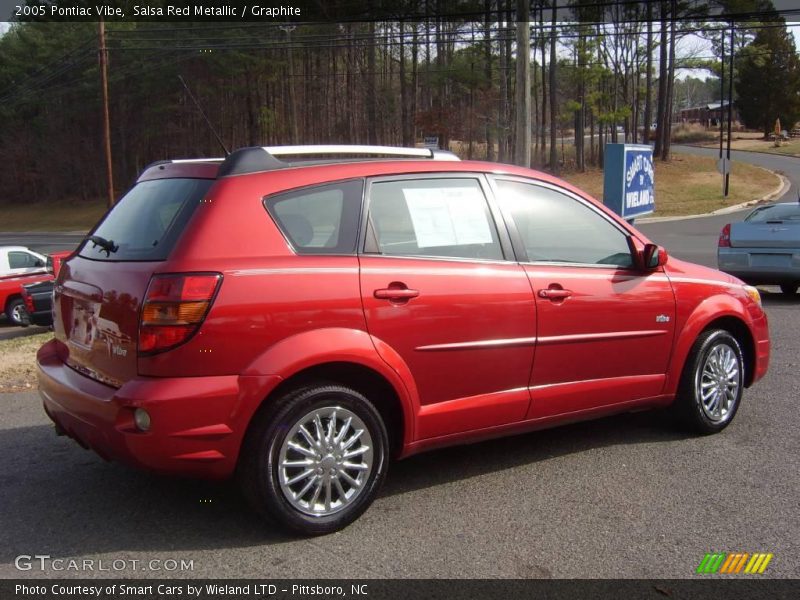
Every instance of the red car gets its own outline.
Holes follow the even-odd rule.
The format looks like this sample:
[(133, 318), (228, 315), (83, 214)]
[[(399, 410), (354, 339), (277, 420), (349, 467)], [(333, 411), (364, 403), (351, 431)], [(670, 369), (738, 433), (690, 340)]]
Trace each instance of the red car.
[[(699, 433), (717, 433), (733, 420), (745, 389), (764, 376), (771, 342), (758, 291), (721, 272), (677, 260), (580, 190), (541, 172), (495, 163), (465, 162), (438, 151), (373, 147), (244, 148), (221, 160), (172, 161), (151, 165), (61, 269), (54, 293), (55, 338), (38, 351), (40, 387), (45, 409), (58, 430), (105, 457), (165, 473), (212, 478), (236, 477), (257, 512), (306, 535), (337, 531), (358, 517), (374, 499), (391, 460), (434, 448), (523, 432), (613, 413), (669, 406)], [(378, 160), (357, 159), (362, 152), (384, 157)]]

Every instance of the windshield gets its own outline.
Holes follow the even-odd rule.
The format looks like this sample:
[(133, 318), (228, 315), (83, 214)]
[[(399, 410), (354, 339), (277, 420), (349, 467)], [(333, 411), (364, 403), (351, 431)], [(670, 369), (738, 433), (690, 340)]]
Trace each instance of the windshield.
[(121, 261), (160, 261), (166, 259), (194, 211), (214, 181), (206, 179), (161, 179), (141, 182), (135, 186), (116, 204), (89, 238), (83, 242), (79, 255), (94, 260)]
[(762, 207), (758, 208), (745, 218), (745, 222), (762, 223), (777, 221), (781, 222), (788, 221), (800, 223), (800, 203), (796, 204), (781, 204)]

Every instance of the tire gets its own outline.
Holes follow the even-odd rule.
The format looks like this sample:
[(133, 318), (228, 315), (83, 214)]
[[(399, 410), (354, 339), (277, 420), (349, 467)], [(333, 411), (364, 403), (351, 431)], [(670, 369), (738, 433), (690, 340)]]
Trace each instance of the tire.
[[(738, 341), (727, 331), (718, 329), (703, 332), (695, 342), (689, 354), (682, 374), (677, 396), (673, 406), (673, 411), (682, 423), (691, 430), (703, 434), (712, 434), (721, 431), (731, 423), (740, 405), (744, 384), (744, 364), (743, 355)], [(703, 390), (709, 395), (703, 400)]]
[(18, 326), (24, 326), (29, 324), (29, 319), (27, 311), (26, 312), (24, 301), (20, 298), (15, 298), (10, 300), (7, 304), (5, 312), (7, 318), (11, 324)]
[(796, 294), (798, 287), (798, 283), (792, 283), (790, 284), (780, 284), (780, 288), (783, 294), (789, 296), (793, 296)]
[[(355, 390), (335, 384), (319, 383), (290, 391), (257, 413), (245, 438), (237, 475), (243, 494), (255, 511), (270, 521), (302, 535), (323, 535), (342, 529), (359, 517), (374, 500), (386, 475), (389, 452), (388, 434), (380, 414), (367, 398)], [(330, 419), (335, 419), (332, 432)]]

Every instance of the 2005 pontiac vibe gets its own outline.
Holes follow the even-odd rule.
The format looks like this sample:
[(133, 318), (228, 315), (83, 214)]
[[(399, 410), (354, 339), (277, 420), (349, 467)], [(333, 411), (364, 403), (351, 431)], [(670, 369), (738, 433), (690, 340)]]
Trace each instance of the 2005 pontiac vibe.
[(563, 181), (532, 170), (493, 163), (461, 162), (448, 152), (387, 147), (244, 147), (224, 159), (167, 161), (149, 166), (63, 265), (54, 289), (54, 338), (37, 353), (44, 408), (58, 430), (105, 457), (161, 472), (209, 478), (236, 477), (253, 508), (273, 521), (306, 535), (336, 531), (356, 519), (375, 498), (391, 460), (431, 449), (643, 408), (668, 407), (699, 433), (718, 433), (734, 419), (745, 389), (766, 374), (770, 347), (767, 322), (757, 290), (724, 273), (675, 259), (593, 199)]

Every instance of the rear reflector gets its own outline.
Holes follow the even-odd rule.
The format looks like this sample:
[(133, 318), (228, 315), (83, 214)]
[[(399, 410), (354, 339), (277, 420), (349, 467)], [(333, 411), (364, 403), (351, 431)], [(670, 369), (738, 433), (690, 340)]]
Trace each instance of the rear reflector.
[(731, 229), (731, 224), (726, 224), (723, 228), (720, 234), (718, 241), (718, 247), (731, 247), (730, 237)]
[(208, 312), (222, 278), (221, 274), (170, 274), (166, 275), (154, 275), (151, 279), (142, 308), (140, 325), (138, 350), (140, 354), (153, 354), (173, 348), (189, 339), (197, 330)]
[(27, 311), (31, 315), (34, 313), (35, 309), (32, 296), (23, 288), (22, 293), (23, 300)]

